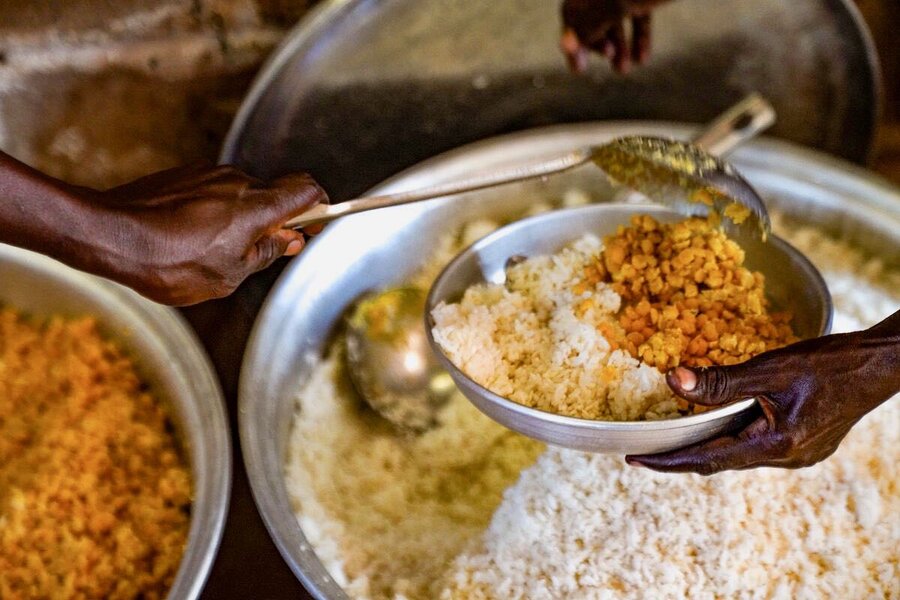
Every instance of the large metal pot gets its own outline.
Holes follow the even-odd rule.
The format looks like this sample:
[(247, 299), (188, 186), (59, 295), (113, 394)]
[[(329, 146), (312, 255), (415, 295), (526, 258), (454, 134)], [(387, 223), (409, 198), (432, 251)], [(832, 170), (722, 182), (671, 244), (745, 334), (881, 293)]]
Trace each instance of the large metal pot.
[(222, 161), (237, 165), (264, 179), (303, 169), (316, 177), (336, 200), (345, 199), (431, 156), (484, 138), (535, 127), (564, 123), (628, 119), (706, 122), (753, 90), (762, 93), (775, 107), (778, 117), (772, 135), (863, 163), (870, 153), (878, 114), (879, 69), (872, 42), (852, 0), (681, 0), (664, 5), (654, 13), (653, 55), (648, 63), (623, 78), (598, 58), (583, 78), (569, 74), (558, 48), (560, 30), (559, 1), (527, 0), (456, 1), (452, 0), (329, 0), (316, 6), (286, 38), (258, 75), (232, 126), (222, 153)]
[[(310, 373), (311, 357), (323, 355), (345, 309), (364, 291), (400, 282), (418, 268), (428, 255), (431, 241), (465, 221), (483, 216), (508, 217), (525, 210), (533, 200), (576, 187), (609, 196), (610, 189), (597, 169), (586, 168), (541, 181), (519, 184), (501, 189), (355, 215), (332, 224), (288, 267), (272, 290), (256, 322), (244, 357), (239, 388), (239, 423), (242, 448), (250, 482), (260, 513), (287, 563), (316, 598), (342, 598), (347, 597), (322, 566), (291, 510), (284, 478), (284, 463), (296, 389)], [(740, 149), (731, 158), (773, 207), (802, 223), (815, 224), (883, 258), (888, 267), (900, 269), (900, 191), (870, 173), (839, 160), (786, 143), (762, 139)], [(689, 126), (634, 122), (561, 126), (529, 131), (480, 142), (437, 157), (399, 175), (374, 191), (393, 192), (446, 182), (480, 170), (530, 160), (585, 145), (602, 143), (620, 135), (635, 134), (688, 137), (693, 129)]]
[(176, 311), (154, 303), (117, 284), (73, 270), (49, 258), (0, 244), (0, 302), (37, 317), (60, 315), (71, 317), (89, 315), (96, 317), (103, 333), (121, 345), (134, 359), (139, 372), (155, 394), (170, 406), (179, 440), (189, 462), (194, 496), (187, 545), (169, 597), (174, 600), (198, 598), (219, 547), (230, 495), (232, 461), (229, 430), (224, 410), (223, 396), (211, 364), (195, 335)]

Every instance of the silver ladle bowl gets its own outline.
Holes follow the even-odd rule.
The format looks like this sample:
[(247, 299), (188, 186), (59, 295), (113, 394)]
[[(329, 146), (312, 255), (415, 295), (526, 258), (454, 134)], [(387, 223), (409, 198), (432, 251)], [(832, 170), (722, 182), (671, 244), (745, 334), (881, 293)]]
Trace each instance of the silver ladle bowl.
[(426, 293), (418, 288), (400, 287), (366, 297), (357, 303), (345, 321), (347, 362), (351, 365), (349, 372), (355, 388), (373, 409), (389, 421), (407, 430), (419, 433), (435, 425), (436, 413), (447, 401), (455, 390), (453, 381), (436, 360), (430, 348), (421, 317), (425, 308)]

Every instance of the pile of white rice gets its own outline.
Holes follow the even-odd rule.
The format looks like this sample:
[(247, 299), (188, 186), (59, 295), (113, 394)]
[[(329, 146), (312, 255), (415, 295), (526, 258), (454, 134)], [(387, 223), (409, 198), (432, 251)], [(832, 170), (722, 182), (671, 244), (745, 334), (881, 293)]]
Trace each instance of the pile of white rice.
[(614, 331), (619, 327), (617, 317), (622, 298), (607, 283), (600, 281), (578, 292), (574, 289), (586, 270), (598, 263), (603, 246), (597, 236), (587, 235), (554, 254), (531, 257), (508, 269), (506, 284), (483, 284), (470, 287), (458, 303), (441, 303), (431, 312), (434, 322), (433, 335), (452, 362), (477, 383), (499, 395), (524, 405), (555, 413), (584, 418), (622, 421), (679, 417), (676, 401), (659, 370), (633, 357), (625, 349), (614, 349), (601, 331)]
[[(455, 393), (438, 415), (438, 425), (424, 434), (413, 436), (398, 435), (396, 430), (361, 404), (344, 375), (342, 347), (338, 341), (299, 394), (286, 464), (286, 480), (292, 503), (303, 530), (334, 578), (355, 598), (434, 598), (440, 594), (444, 574), (452, 561), (484, 532), (506, 489), (514, 483), (522, 470), (532, 465), (545, 446), (506, 429), (481, 414), (459, 393)], [(440, 241), (434, 256), (411, 283), (426, 288), (442, 268), (461, 248), (496, 228), (497, 224), (479, 220), (467, 226), (458, 240), (451, 235)]]
[[(458, 396), (445, 408), (439, 428), (415, 439), (399, 436), (362, 407), (349, 390), (334, 351), (299, 394), (286, 470), (287, 484), (299, 522), (332, 575), (356, 598), (900, 598), (900, 494), (896, 469), (900, 458), (900, 401), (892, 399), (857, 424), (833, 457), (811, 468), (794, 471), (771, 469), (724, 473), (710, 477), (660, 474), (626, 466), (621, 458), (549, 448), (534, 462), (542, 447), (485, 419)], [(775, 230), (805, 252), (821, 270), (835, 299), (835, 331), (865, 328), (892, 313), (900, 303), (900, 273), (885, 273), (878, 262), (864, 260), (854, 249), (808, 228), (790, 229), (780, 225)], [(451, 254), (456, 244), (448, 240), (417, 282), (424, 285)], [(468, 237), (486, 232), (491, 225), (482, 223), (469, 230)]]

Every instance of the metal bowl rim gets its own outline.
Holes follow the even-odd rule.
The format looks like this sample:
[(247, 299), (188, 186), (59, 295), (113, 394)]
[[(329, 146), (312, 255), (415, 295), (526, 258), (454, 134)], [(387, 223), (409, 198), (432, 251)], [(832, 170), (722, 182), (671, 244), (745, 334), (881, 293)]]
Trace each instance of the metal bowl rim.
[[(275, 473), (269, 473), (265, 467), (265, 460), (262, 446), (255, 440), (260, 433), (255, 422), (246, 417), (253, 395), (250, 391), (251, 370), (257, 359), (256, 355), (263, 333), (263, 317), (269, 306), (275, 303), (274, 290), (287, 275), (290, 265), (279, 276), (270, 292), (264, 300), (247, 340), (238, 378), (238, 431), (244, 465), (247, 473), (250, 490), (259, 515), (272, 540), (282, 557), (307, 591), (318, 600), (329, 600), (329, 596), (325, 595), (307, 566), (295, 557), (296, 552), (306, 553), (310, 551), (291, 543), (291, 538), (298, 534), (306, 541), (306, 535), (293, 513), (287, 493), (283, 469), (284, 457), (279, 458), (280, 466)], [(290, 530), (285, 530), (281, 519), (288, 517), (293, 525)], [(318, 566), (327, 571), (318, 554), (312, 551)], [(307, 248), (316, 243), (318, 236), (308, 243)], [(271, 481), (272, 477), (281, 478), (277, 485)], [(283, 512), (282, 507), (287, 508), (287, 514)], [(345, 593), (342, 598), (350, 598)], [(334, 582), (328, 573), (329, 581)], [(307, 547), (311, 548), (307, 540)]]
[[(260, 100), (272, 88), (272, 83), (289, 61), (300, 53), (307, 44), (311, 43), (345, 12), (350, 11), (364, 0), (324, 0), (308, 10), (300, 21), (294, 25), (272, 51), (257, 72), (228, 130), (219, 155), (219, 163), (228, 164), (233, 162), (237, 154), (239, 139), (245, 131), (247, 123)], [(850, 0), (839, 0), (846, 3)]]
[[(287, 63), (301, 52), (309, 49), (326, 30), (346, 13), (351, 12), (367, 0), (323, 0), (311, 8), (306, 13), (287, 33), (271, 52), (256, 73), (226, 134), (217, 160), (222, 164), (233, 164), (238, 156), (238, 146), (241, 137), (246, 131), (249, 120), (260, 102)], [(874, 39), (858, 6), (851, 0), (835, 0), (840, 4), (854, 25), (866, 57), (866, 64), (868, 68), (869, 89), (872, 99), (872, 115), (868, 126), (870, 133), (867, 147), (859, 158), (860, 163), (867, 164), (871, 161), (876, 149), (875, 131), (884, 111), (883, 71)], [(431, 159), (425, 159), (407, 167), (401, 173), (418, 166)], [(647, 122), (655, 120), (630, 119), (626, 121)], [(382, 186), (380, 184), (368, 191), (372, 192)], [(623, 120), (610, 120), (606, 123), (618, 122)], [(386, 179), (383, 183), (390, 181), (396, 176)], [(851, 165), (855, 163), (843, 158)], [(818, 152), (829, 157), (826, 152)], [(503, 134), (490, 137), (503, 137)]]

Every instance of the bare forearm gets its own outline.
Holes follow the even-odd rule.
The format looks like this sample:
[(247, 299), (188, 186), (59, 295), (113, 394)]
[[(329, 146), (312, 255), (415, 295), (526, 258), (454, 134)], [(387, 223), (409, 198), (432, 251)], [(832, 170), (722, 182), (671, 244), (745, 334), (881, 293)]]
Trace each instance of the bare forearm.
[(304, 241), (302, 233), (282, 228), (285, 222), (316, 203), (328, 200), (323, 190), (305, 173), (289, 175), (267, 184), (231, 167), (194, 164), (149, 175), (122, 186), (104, 191), (70, 185), (45, 175), (0, 152), (0, 241), (48, 255), (72, 267), (117, 281), (159, 302), (182, 305), (228, 295), (251, 273), (266, 267), (279, 257), (299, 253)]
[(0, 151), (0, 242), (47, 254), (76, 266), (86, 254), (92, 237), (93, 221), (98, 217), (80, 197), (81, 188), (71, 186), (42, 174)]

